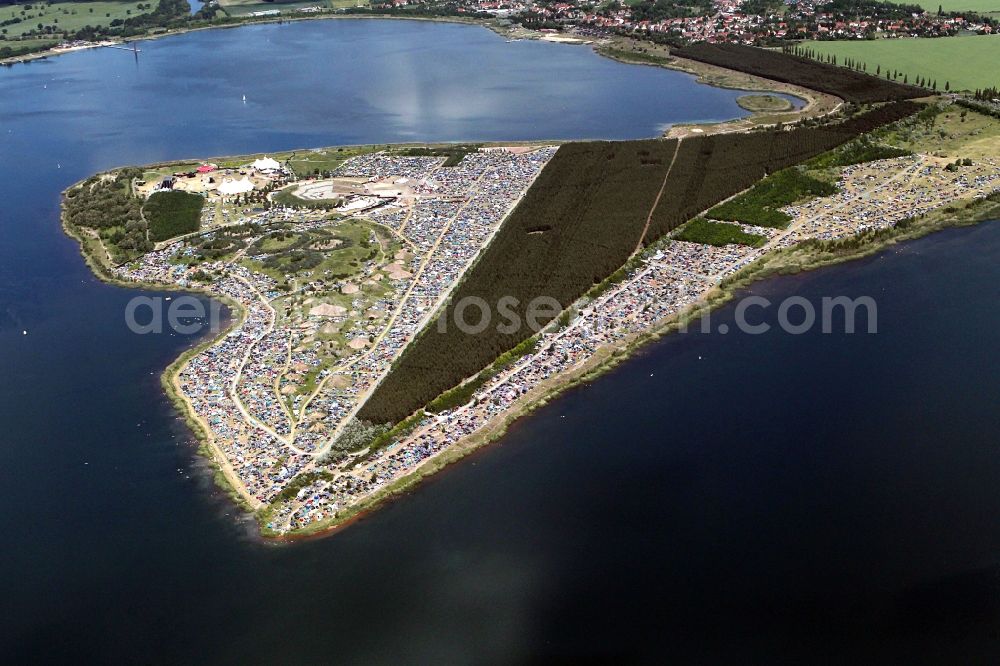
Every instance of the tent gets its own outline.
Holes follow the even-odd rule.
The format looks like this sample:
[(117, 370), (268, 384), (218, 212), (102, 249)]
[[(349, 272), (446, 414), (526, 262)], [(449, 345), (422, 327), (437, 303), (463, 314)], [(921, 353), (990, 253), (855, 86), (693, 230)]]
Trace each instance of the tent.
[(240, 180), (225, 179), (217, 188), (219, 193), (223, 195), (233, 195), (246, 193), (254, 190), (254, 184), (247, 178), (245, 177)]
[(213, 171), (217, 169), (217, 165), (213, 164), (204, 164), (195, 169), (199, 173), (208, 173)]
[(273, 159), (268, 157), (264, 157), (256, 160), (251, 165), (255, 170), (263, 172), (280, 170), (281, 167), (280, 163)]

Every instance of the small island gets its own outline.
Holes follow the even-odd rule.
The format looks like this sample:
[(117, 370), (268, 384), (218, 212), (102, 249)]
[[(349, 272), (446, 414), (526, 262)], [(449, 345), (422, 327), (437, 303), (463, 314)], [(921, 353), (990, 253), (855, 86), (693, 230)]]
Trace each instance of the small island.
[(777, 95), (765, 94), (753, 94), (738, 96), (736, 101), (739, 106), (745, 110), (757, 113), (764, 113), (783, 112), (792, 110), (794, 106), (791, 101)]

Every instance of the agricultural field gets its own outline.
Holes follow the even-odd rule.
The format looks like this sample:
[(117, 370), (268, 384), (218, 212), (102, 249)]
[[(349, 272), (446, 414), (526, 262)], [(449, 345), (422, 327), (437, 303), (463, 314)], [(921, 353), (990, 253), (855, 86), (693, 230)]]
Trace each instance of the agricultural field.
[[(940, 0), (936, 3), (932, 0), (927, 0), (924, 2), (916, 3), (928, 11), (936, 11), (939, 7), (945, 12), (974, 12), (980, 14), (988, 14), (1000, 12), (1000, 1), (996, 0)], [(913, 4), (915, 3), (900, 0), (892, 4)]]
[(889, 70), (898, 71), (912, 82), (920, 77), (937, 82), (939, 91), (943, 91), (947, 82), (950, 90), (972, 90), (1000, 85), (1000, 35), (976, 35), (930, 39), (896, 39), (818, 42), (810, 43), (809, 48), (824, 56), (828, 54), (836, 56), (841, 63), (848, 59), (867, 64), (867, 71), (872, 74), (879, 68), (882, 76)]
[(755, 75), (831, 94), (850, 102), (865, 103), (916, 98), (926, 96), (928, 92), (913, 86), (908, 86), (873, 77), (863, 73), (776, 51), (733, 44), (695, 43), (680, 49), (671, 50), (674, 55)]
[[(8, 47), (16, 50), (28, 48), (35, 49), (54, 45), (64, 39), (65, 35), (72, 35), (85, 26), (102, 27), (110, 26), (113, 21), (120, 21), (147, 13), (156, 7), (158, 0), (141, 0), (137, 2), (124, 1), (118, 2), (82, 2), (36, 3), (0, 6), (0, 48)], [(20, 39), (26, 33), (33, 33), (28, 38)], [(38, 31), (46, 33), (41, 36)]]

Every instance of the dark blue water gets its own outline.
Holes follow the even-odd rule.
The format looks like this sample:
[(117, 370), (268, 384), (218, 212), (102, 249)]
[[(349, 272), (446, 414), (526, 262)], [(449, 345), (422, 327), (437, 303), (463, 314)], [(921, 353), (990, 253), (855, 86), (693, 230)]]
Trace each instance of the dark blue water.
[[(211, 483), (158, 384), (159, 373), (192, 338), (131, 335), (124, 326), (124, 303), (137, 293), (96, 283), (58, 227), (58, 193), (65, 185), (109, 165), (168, 158), (365, 141), (650, 135), (660, 122), (729, 115), (730, 93), (695, 86), (675, 74), (599, 60), (583, 49), (531, 43), (507, 44), (485, 30), (456, 26), (379, 22), (327, 22), (201, 33), (144, 44), (138, 68), (130, 55), (108, 49), (0, 71), (0, 477), (4, 568), (0, 654), (6, 662), (506, 663), (600, 656), (620, 663), (886, 660), (983, 662), (996, 655), (1000, 613), (1000, 479), (997, 354), (1000, 224), (945, 232), (862, 262), (760, 284), (753, 290), (770, 298), (873, 295), (878, 301), (878, 335), (691, 334), (665, 339), (593, 385), (574, 391), (517, 425), (505, 439), (333, 538), (286, 547), (262, 545)], [(714, 322), (732, 323), (732, 308), (724, 308)]]

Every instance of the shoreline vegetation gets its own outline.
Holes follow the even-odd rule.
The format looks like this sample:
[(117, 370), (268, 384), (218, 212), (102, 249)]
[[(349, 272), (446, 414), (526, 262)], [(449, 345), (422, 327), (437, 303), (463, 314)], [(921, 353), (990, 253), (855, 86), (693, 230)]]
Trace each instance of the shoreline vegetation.
[[(216, 335), (207, 335), (177, 358), (160, 375), (164, 391), (181, 413), (199, 442), (198, 452), (212, 462), (216, 483), (242, 508), (255, 514), (262, 535), (276, 541), (290, 542), (329, 534), (348, 526), (390, 499), (403, 495), (422, 480), (501, 437), (510, 425), (569, 389), (599, 377), (648, 343), (725, 304), (752, 283), (771, 276), (795, 273), (869, 256), (902, 241), (911, 240), (948, 227), (970, 225), (1000, 216), (1000, 205), (995, 198), (964, 203), (960, 209), (951, 206), (904, 224), (838, 241), (809, 241), (771, 252), (703, 294), (702, 300), (617, 344), (600, 348), (597, 353), (579, 366), (541, 382), (482, 427), (383, 488), (334, 516), (288, 533), (271, 532), (264, 524), (269, 507), (248, 497), (205, 424), (179, 389), (178, 376), (190, 359), (238, 326), (247, 313), (240, 305), (211, 293), (212, 297), (225, 303), (234, 313), (227, 327)], [(99, 238), (67, 223), (65, 212), (65, 193), (79, 186), (83, 181), (64, 190), (63, 230), (80, 244), (80, 251), (91, 270), (101, 281), (128, 288), (209, 294), (205, 289), (122, 281), (110, 272), (113, 265)], [(669, 67), (697, 75), (700, 82), (729, 87), (733, 80), (759, 79), (742, 73), (675, 58), (668, 63), (658, 61), (641, 63)], [(681, 128), (685, 136), (763, 128), (774, 123), (766, 111), (739, 121)], [(801, 96), (807, 104), (796, 112), (829, 115), (841, 109), (842, 101), (830, 95), (808, 91)], [(797, 86), (761, 79), (760, 87), (746, 90), (776, 91), (803, 90)], [(198, 160), (173, 160), (143, 167), (147, 169), (168, 167)], [(411, 20), (434, 20), (467, 23), (482, 22), (436, 17), (405, 17)], [(372, 18), (367, 16), (322, 16), (297, 19), (338, 18)], [(370, 149), (399, 147), (404, 144), (363, 146)], [(629, 62), (622, 58), (595, 48), (599, 54)], [(248, 156), (232, 156), (218, 160), (247, 160)], [(456, 142), (436, 144), (432, 146), (455, 146)], [(504, 142), (496, 145), (514, 145), (519, 142)], [(390, 16), (372, 16), (376, 18), (401, 18)]]

